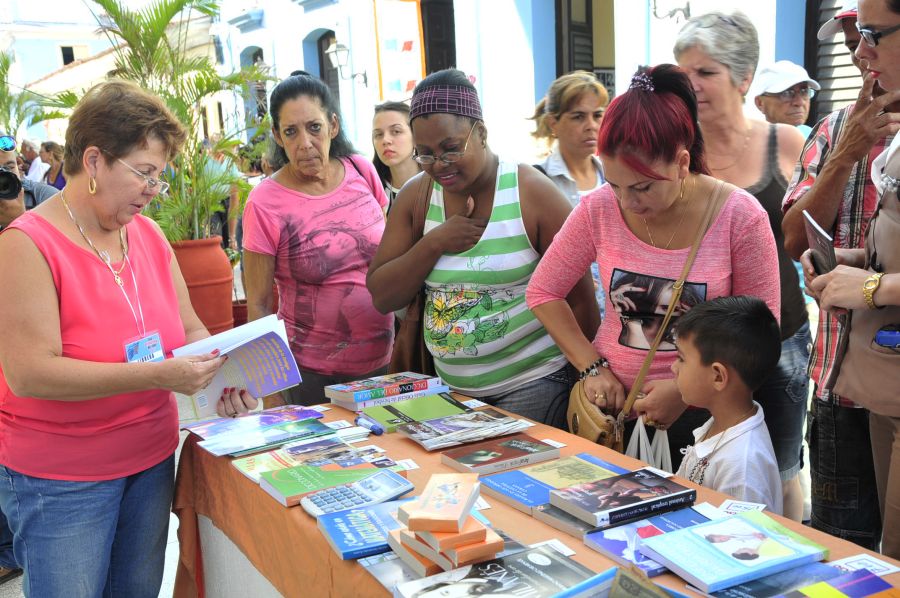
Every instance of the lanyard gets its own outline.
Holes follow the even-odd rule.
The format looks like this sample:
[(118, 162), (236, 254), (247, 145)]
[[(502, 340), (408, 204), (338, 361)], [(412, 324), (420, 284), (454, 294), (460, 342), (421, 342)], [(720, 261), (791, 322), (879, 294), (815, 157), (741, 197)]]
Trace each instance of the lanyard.
[[(139, 292), (138, 285), (132, 264), (128, 255), (126, 254), (124, 259), (130, 271), (136, 295), (136, 299), (138, 311), (136, 312), (132, 303), (128, 295), (120, 281), (120, 276), (114, 270), (109, 262), (104, 262), (107, 267), (113, 275), (122, 294), (131, 311), (138, 332), (141, 337), (146, 336), (146, 327)], [(138, 314), (140, 317), (140, 323), (138, 320)]]

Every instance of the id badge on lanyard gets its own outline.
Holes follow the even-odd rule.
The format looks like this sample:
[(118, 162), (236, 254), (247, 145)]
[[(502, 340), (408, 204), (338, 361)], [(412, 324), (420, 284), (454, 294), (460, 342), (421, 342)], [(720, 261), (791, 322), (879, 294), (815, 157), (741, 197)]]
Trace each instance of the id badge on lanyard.
[(142, 336), (138, 336), (124, 343), (124, 349), (125, 355), (127, 363), (134, 363), (157, 362), (165, 360), (165, 356), (159, 332), (154, 331)]

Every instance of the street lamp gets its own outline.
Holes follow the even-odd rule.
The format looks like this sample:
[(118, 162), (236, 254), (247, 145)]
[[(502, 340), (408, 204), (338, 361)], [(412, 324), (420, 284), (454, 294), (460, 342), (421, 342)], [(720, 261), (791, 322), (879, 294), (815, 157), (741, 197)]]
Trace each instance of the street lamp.
[(344, 69), (347, 65), (349, 57), (349, 48), (342, 44), (333, 40), (324, 53), (328, 58), (332, 68), (339, 69), (339, 74), (342, 79), (349, 79), (360, 78), (364, 86), (367, 86), (367, 75), (365, 70), (360, 73), (354, 73), (345, 77)]

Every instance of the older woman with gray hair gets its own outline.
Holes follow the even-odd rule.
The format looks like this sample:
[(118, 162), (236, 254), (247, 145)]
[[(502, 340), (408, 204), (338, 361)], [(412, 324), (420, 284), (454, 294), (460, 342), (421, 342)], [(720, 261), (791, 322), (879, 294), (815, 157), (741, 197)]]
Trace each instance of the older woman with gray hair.
[(755, 394), (755, 399), (762, 405), (778, 461), (784, 489), (784, 515), (797, 520), (801, 519), (803, 498), (798, 476), (802, 463), (802, 429), (806, 411), (808, 381), (806, 368), (811, 340), (808, 317), (796, 270), (784, 248), (781, 205), (786, 188), (804, 141), (802, 134), (792, 126), (768, 123), (745, 116), (743, 108), (746, 94), (753, 80), (759, 56), (759, 44), (755, 27), (743, 13), (712, 12), (689, 19), (675, 40), (674, 55), (678, 64), (688, 72), (698, 101), (698, 117), (706, 146), (706, 162), (713, 175), (720, 179), (745, 189), (758, 199), (768, 214), (777, 245), (781, 292), (782, 353), (777, 370)]

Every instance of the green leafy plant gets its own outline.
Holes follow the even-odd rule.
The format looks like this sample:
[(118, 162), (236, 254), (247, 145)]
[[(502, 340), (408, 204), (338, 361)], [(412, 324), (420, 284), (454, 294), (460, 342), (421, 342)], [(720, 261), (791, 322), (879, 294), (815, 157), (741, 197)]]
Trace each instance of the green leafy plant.
[(65, 113), (58, 110), (48, 110), (41, 102), (40, 96), (26, 90), (15, 92), (9, 81), (9, 72), (14, 60), (12, 53), (0, 52), (0, 133), (9, 134), (15, 136), (21, 127), (27, 127), (39, 122), (59, 118), (65, 118)]

